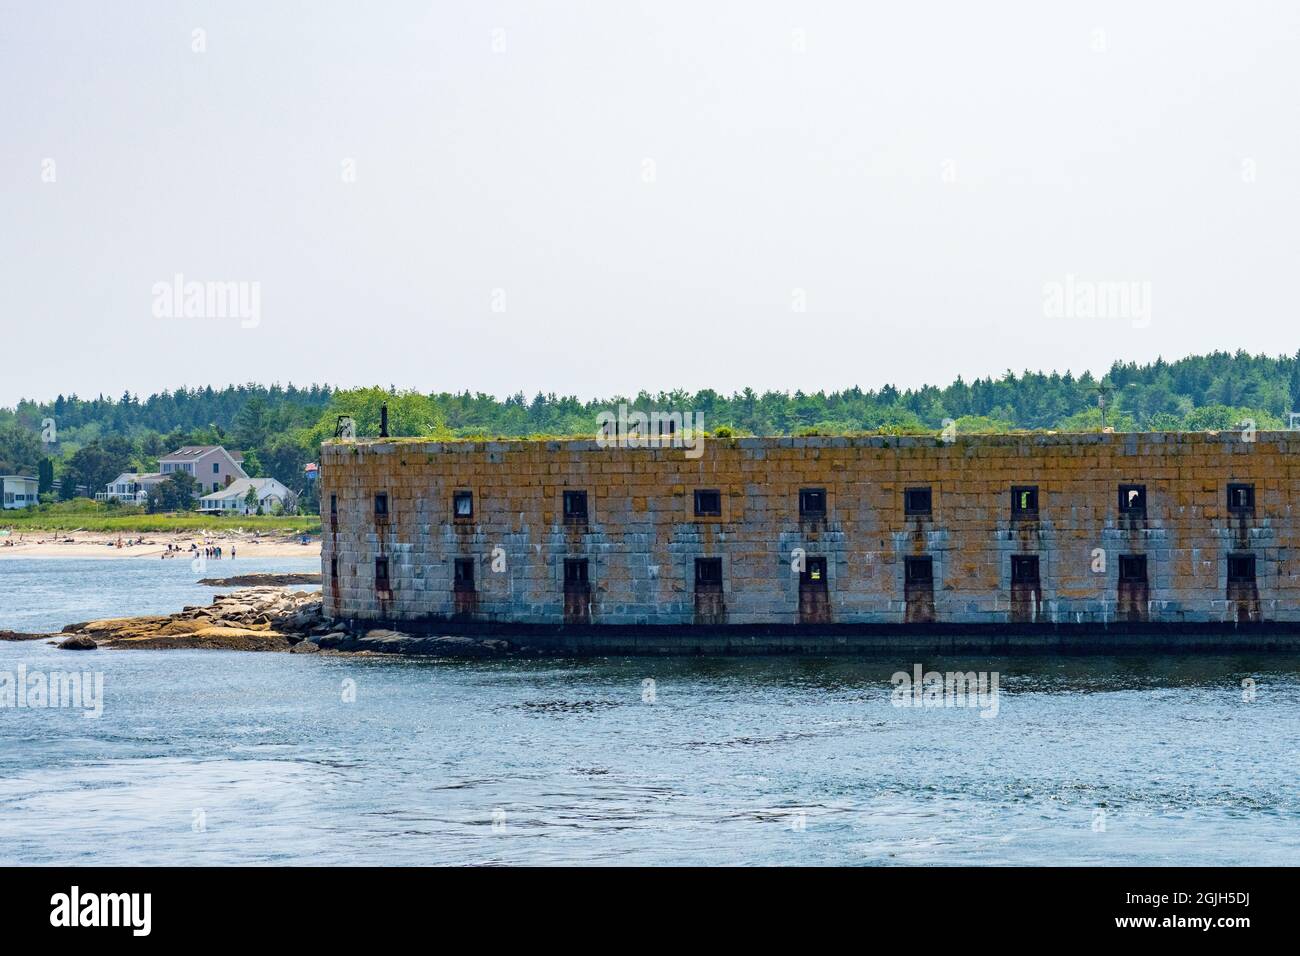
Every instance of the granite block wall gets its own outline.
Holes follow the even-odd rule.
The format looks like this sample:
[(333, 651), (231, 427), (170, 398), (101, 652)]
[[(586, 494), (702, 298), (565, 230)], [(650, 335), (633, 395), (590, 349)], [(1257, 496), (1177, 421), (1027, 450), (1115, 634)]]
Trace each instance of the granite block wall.
[[(1300, 622), (1300, 586), (1293, 572), (1299, 541), (1291, 494), (1300, 478), (1300, 434), (1259, 431), (1250, 442), (1236, 432), (996, 436), (943, 440), (927, 437), (709, 439), (696, 459), (679, 447), (603, 448), (594, 441), (431, 442), (407, 439), (340, 441), (323, 446), (321, 473), (324, 591), (327, 613), (344, 619), (598, 625), (868, 623)], [(907, 489), (929, 489), (929, 513), (909, 514)], [(586, 492), (586, 519), (566, 512), (565, 492)], [(470, 496), (470, 514), (456, 514), (457, 494)], [(696, 514), (696, 491), (719, 492), (703, 499), (706, 513)], [(923, 511), (924, 493), (912, 495), (912, 511)]]

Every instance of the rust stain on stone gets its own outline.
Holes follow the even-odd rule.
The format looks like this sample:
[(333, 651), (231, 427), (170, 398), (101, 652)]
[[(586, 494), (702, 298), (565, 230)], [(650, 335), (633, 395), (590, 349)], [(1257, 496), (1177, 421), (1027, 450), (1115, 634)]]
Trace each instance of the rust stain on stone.
[(1025, 583), (1013, 582), (1011, 586), (1011, 602), (1010, 621), (1017, 623), (1031, 623), (1040, 620), (1042, 601), (1040, 583)]
[(697, 585), (695, 593), (695, 624), (717, 626), (726, 624), (727, 619), (723, 588), (719, 585), (713, 586)]
[(926, 623), (935, 621), (935, 614), (933, 580), (928, 582), (905, 584), (905, 600), (906, 604), (905, 619), (906, 623)]
[(1118, 585), (1117, 608), (1117, 615), (1119, 620), (1127, 622), (1140, 622), (1148, 619), (1149, 597), (1148, 582), (1136, 582), (1120, 581)]
[(1229, 581), (1227, 585), (1227, 597), (1234, 621), (1239, 624), (1258, 622), (1262, 620), (1257, 582), (1245, 582)]
[(591, 623), (590, 607), (591, 603), (591, 590), (589, 584), (565, 584), (564, 589), (564, 604), (563, 615), (565, 624), (574, 625), (585, 625)]
[(457, 618), (468, 619), (476, 616), (478, 609), (478, 591), (473, 588), (453, 587), (454, 605), (453, 613)]

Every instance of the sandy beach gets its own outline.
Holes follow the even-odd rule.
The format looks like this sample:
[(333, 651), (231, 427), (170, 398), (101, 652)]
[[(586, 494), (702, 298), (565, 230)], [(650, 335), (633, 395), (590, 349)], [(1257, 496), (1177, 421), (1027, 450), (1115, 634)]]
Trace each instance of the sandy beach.
[(321, 548), (319, 537), (310, 535), (306, 544), (301, 543), (302, 535), (283, 533), (219, 531), (205, 534), (198, 532), (138, 532), (129, 534), (47, 531), (15, 531), (0, 539), (0, 560), (10, 558), (136, 558), (160, 560), (170, 545), (188, 554), (190, 547), (221, 546), (225, 558), (268, 558), (318, 556)]

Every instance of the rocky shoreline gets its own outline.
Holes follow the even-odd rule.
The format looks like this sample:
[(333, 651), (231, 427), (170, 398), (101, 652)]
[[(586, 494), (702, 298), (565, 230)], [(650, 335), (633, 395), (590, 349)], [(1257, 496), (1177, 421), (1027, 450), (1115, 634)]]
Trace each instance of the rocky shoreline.
[(320, 592), (291, 591), (282, 587), (263, 586), (238, 589), (230, 594), (216, 595), (211, 606), (189, 606), (176, 614), (99, 620), (70, 624), (57, 635), (37, 635), (0, 632), (0, 640), (30, 640), (44, 638), (66, 650), (123, 649), (212, 649), (269, 652), (456, 657), (493, 657), (510, 653), (513, 645), (502, 639), (453, 636), (420, 636), (384, 629), (357, 630), (328, 620), (323, 616)]
[(322, 576), (320, 572), (302, 572), (300, 573), (252, 573), (220, 578), (205, 578), (198, 581), (199, 585), (222, 587), (248, 587), (279, 586), (301, 584), (322, 584)]

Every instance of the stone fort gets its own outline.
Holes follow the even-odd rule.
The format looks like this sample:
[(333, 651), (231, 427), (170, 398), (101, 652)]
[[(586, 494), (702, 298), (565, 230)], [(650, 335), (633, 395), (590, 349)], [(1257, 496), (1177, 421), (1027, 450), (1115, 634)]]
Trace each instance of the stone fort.
[(1291, 497), (1300, 475), (1300, 433), (1202, 433), (993, 435), (961, 437), (810, 437), (707, 439), (698, 458), (666, 443), (629, 449), (586, 440), (443, 442), (407, 439), (335, 440), (322, 448), (323, 591), (327, 614), (346, 620), (389, 622), (408, 628), (529, 629), (595, 633), (623, 628), (770, 632), (964, 630), (1028, 633), (1066, 629), (1300, 631), (1300, 586), (1293, 573), (1300, 537)]

